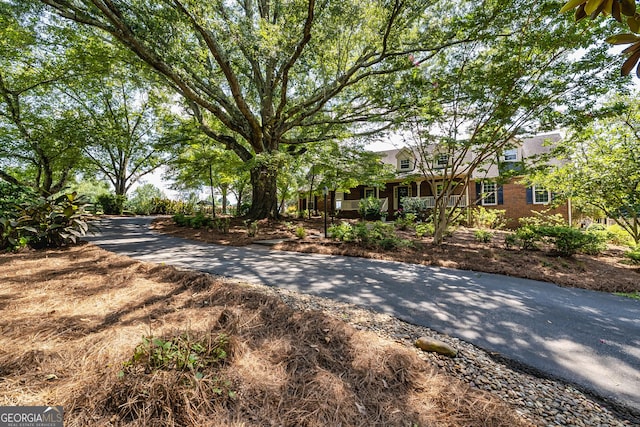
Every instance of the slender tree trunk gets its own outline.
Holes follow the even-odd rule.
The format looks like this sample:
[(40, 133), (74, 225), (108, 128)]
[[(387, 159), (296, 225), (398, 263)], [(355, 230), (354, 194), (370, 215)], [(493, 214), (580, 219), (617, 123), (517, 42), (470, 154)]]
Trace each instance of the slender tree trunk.
[(441, 198), (441, 200), (437, 201), (436, 208), (436, 212), (434, 212), (434, 235), (433, 239), (434, 244), (439, 245), (443, 243), (444, 237), (448, 224), (449, 218), (446, 211), (446, 198)]
[(259, 165), (250, 170), (252, 190), (252, 204), (247, 216), (251, 219), (278, 218), (277, 207), (278, 202), (277, 197), (277, 170), (274, 168), (270, 168), (266, 165)]
[(213, 175), (213, 166), (211, 163), (209, 166), (209, 181), (211, 198), (212, 208), (212, 217), (214, 218), (216, 217), (215, 206), (214, 184)]
[(311, 219), (311, 211), (310, 204), (313, 193), (313, 189), (315, 178), (315, 174), (312, 174), (311, 179), (308, 196), (307, 200), (307, 204), (308, 218)]
[(225, 187), (222, 191), (222, 214), (226, 215), (227, 213), (228, 197), (228, 191)]

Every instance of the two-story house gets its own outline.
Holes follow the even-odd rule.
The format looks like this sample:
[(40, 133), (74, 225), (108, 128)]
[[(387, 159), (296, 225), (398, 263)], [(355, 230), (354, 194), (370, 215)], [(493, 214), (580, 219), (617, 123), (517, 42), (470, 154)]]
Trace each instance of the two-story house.
[[(551, 214), (560, 213), (568, 222), (571, 218), (570, 206), (565, 204), (550, 210), (552, 195), (547, 189), (538, 186), (528, 187), (520, 183), (525, 165), (543, 154), (549, 153), (553, 144), (557, 143), (562, 139), (559, 133), (550, 134), (515, 140), (509, 149), (505, 149), (498, 157), (475, 169), (469, 174), (464, 166), (466, 159), (456, 162), (457, 168), (452, 168), (453, 159), (446, 153), (430, 152), (426, 160), (415, 151), (408, 147), (380, 152), (381, 161), (392, 165), (396, 171), (394, 178), (386, 181), (385, 186), (375, 187), (360, 186), (344, 191), (337, 191), (328, 198), (328, 210), (342, 217), (357, 217), (361, 198), (375, 197), (382, 200), (382, 209), (387, 211), (389, 219), (401, 208), (405, 197), (422, 198), (427, 206), (435, 206), (436, 196), (439, 188), (438, 181), (444, 179), (444, 174), (460, 182), (468, 182), (467, 186), (461, 185), (447, 198), (448, 207), (470, 208), (482, 206), (488, 209), (504, 209), (509, 227), (518, 227), (518, 218), (531, 216), (531, 211), (547, 211)], [(299, 209), (316, 208), (322, 210), (324, 203), (322, 196), (315, 196), (310, 202), (301, 194)], [(427, 168), (421, 166), (420, 162), (431, 162)]]

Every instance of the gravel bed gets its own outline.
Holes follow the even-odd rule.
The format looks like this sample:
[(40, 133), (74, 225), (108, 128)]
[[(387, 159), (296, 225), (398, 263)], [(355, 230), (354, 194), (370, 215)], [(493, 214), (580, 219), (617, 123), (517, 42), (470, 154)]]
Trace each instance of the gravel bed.
[[(497, 354), (492, 354), (464, 341), (439, 333), (428, 328), (410, 324), (390, 316), (349, 304), (272, 287), (251, 284), (247, 286), (255, 287), (265, 293), (278, 296), (288, 305), (297, 310), (319, 310), (330, 316), (340, 319), (352, 325), (357, 329), (371, 331), (413, 349), (422, 359), (436, 365), (443, 371), (476, 388), (490, 392), (514, 407), (515, 411), (536, 426), (640, 426), (639, 414), (585, 393), (568, 384), (542, 376), (524, 367), (503, 359)], [(460, 351), (455, 359), (432, 353), (427, 353), (415, 348), (414, 341), (421, 336), (431, 337), (451, 345)]]

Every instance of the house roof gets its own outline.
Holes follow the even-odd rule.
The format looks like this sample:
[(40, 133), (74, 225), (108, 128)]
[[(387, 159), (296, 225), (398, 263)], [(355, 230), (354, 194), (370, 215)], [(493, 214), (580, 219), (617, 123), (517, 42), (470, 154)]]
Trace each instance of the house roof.
[(525, 159), (544, 154), (548, 154), (552, 150), (553, 146), (562, 140), (560, 133), (551, 133), (549, 134), (537, 135), (529, 138), (523, 139), (521, 148), (523, 155), (523, 159)]
[[(562, 141), (562, 135), (556, 131), (552, 133), (542, 134), (524, 138), (515, 139), (515, 148), (518, 154), (517, 160), (526, 162), (535, 158), (543, 154), (548, 154), (558, 142)], [(421, 161), (420, 156), (417, 150), (406, 147), (395, 149), (376, 152), (381, 156), (382, 162), (397, 167), (398, 163), (398, 158), (405, 152), (410, 153), (416, 162)], [(499, 176), (499, 171), (498, 162), (496, 160), (486, 167), (478, 169), (473, 173), (473, 178), (479, 179), (488, 178), (495, 178)], [(405, 177), (419, 172), (415, 164), (411, 171), (398, 172), (398, 178)], [(560, 162), (552, 160), (552, 163)], [(436, 148), (434, 144), (433, 151)]]

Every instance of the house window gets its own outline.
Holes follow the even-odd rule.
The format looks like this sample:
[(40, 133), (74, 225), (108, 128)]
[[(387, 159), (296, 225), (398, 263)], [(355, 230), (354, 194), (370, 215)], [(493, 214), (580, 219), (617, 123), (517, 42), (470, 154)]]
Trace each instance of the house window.
[(481, 192), (482, 190), (482, 205), (486, 206), (489, 205), (497, 205), (497, 184), (490, 182), (483, 182)]
[(399, 166), (400, 170), (410, 170), (411, 168), (411, 160), (409, 159), (400, 159), (399, 162)]
[(517, 161), (517, 149), (509, 149), (504, 151), (504, 153), (503, 158), (505, 162), (513, 162)]
[(365, 188), (364, 193), (364, 198), (366, 199), (372, 197), (370, 198), (375, 198), (377, 197), (375, 188)]
[(535, 186), (533, 187), (533, 191), (534, 199), (533, 197), (534, 204), (547, 204), (549, 203), (551, 199), (550, 192), (545, 188), (541, 186)]
[(444, 168), (448, 165), (449, 161), (449, 155), (447, 154), (441, 154), (436, 157), (436, 161), (435, 168), (439, 169)]

